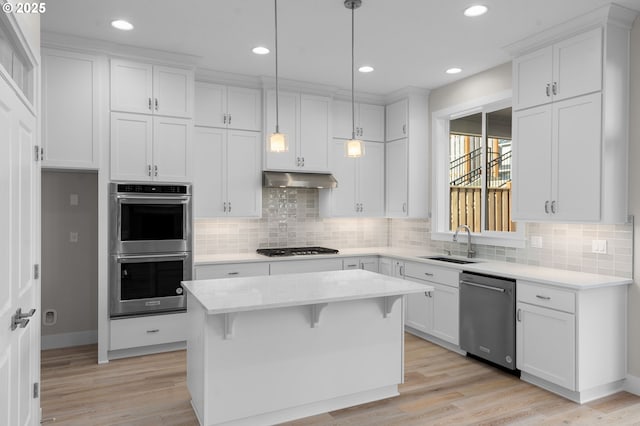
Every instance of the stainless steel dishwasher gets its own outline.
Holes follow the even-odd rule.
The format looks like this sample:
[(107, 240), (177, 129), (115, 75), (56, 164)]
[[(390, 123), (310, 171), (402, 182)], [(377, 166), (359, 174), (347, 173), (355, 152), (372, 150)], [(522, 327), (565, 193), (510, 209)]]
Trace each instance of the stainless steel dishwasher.
[(489, 361), (510, 370), (516, 370), (516, 316), (515, 280), (480, 274), (462, 272), (460, 276), (460, 347), (469, 354)]

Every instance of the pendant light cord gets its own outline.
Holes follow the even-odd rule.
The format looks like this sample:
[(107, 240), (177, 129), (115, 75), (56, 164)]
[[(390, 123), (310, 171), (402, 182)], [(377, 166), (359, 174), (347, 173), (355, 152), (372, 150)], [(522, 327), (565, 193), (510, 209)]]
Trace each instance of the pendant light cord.
[(277, 4), (277, 0), (274, 0), (275, 10), (275, 67), (276, 89), (276, 133), (280, 133), (279, 128), (279, 93), (278, 70), (278, 21)]
[(355, 71), (354, 48), (354, 39), (355, 35), (354, 28), (354, 14), (355, 8), (352, 4), (351, 10), (352, 14), (351, 19), (351, 40), (352, 38), (351, 48), (352, 52), (351, 53), (352, 58), (351, 65), (351, 78), (352, 88), (351, 92), (352, 108), (352, 140), (355, 140), (355, 108), (354, 91)]

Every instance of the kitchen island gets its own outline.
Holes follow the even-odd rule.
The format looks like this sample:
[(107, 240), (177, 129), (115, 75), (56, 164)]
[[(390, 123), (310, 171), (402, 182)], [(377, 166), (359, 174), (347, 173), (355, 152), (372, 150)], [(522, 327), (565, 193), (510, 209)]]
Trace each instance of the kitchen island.
[(426, 286), (362, 270), (341, 271), (193, 281), (183, 282), (188, 298), (187, 382), (195, 412), (202, 425), (242, 425), (273, 424), (399, 395), (396, 387), (403, 382), (403, 295), (433, 290)]

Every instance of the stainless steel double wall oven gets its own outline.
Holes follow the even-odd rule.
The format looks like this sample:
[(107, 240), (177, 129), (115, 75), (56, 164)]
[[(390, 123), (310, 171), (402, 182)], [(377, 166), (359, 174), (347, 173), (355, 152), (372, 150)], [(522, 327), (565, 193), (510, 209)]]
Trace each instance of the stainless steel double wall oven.
[(110, 183), (110, 317), (117, 317), (181, 311), (186, 310), (186, 299), (180, 281), (191, 279), (193, 262), (192, 257), (192, 206), (190, 185), (123, 183)]

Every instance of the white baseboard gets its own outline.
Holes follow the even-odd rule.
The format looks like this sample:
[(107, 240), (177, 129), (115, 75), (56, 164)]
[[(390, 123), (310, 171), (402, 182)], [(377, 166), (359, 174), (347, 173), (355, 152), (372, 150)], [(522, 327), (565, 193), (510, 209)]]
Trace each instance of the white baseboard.
[(640, 377), (633, 376), (631, 375), (627, 375), (624, 390), (625, 390), (630, 393), (640, 396)]
[(90, 330), (86, 331), (74, 332), (49, 335), (41, 335), (41, 350), (54, 349), (61, 348), (84, 345), (93, 344), (97, 343), (98, 338), (97, 330)]

